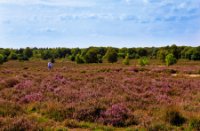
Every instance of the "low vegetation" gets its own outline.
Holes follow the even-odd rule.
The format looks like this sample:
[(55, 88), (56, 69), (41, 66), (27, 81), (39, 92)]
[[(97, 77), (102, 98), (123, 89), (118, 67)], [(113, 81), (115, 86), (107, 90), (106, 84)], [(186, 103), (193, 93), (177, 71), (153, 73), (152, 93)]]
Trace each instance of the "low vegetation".
[[(174, 66), (167, 66), (158, 60), (148, 58), (150, 63), (146, 66), (140, 66), (137, 60), (129, 59), (129, 65), (124, 65), (122, 61), (127, 58), (122, 59), (119, 58), (117, 63), (87, 64), (77, 64), (66, 59), (56, 59), (52, 70), (47, 70), (47, 60), (43, 60), (35, 59), (23, 62), (10, 60), (0, 66), (0, 130), (107, 130), (111, 131), (118, 130), (148, 130), (152, 131), (159, 130), (199, 130), (200, 98), (200, 83), (199, 79), (200, 61), (179, 60)], [(83, 57), (83, 54), (77, 55)]]

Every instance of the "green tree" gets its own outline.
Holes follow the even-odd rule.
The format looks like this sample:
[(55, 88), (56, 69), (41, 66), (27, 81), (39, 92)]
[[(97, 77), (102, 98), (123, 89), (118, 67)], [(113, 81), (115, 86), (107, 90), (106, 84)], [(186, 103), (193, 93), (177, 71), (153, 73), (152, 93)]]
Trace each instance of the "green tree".
[(169, 53), (168, 50), (162, 48), (161, 47), (157, 53), (157, 57), (163, 62), (165, 62), (165, 59), (168, 53)]
[(124, 66), (125, 65), (129, 65), (130, 64), (129, 61), (129, 55), (128, 53), (123, 61)]
[(4, 60), (4, 57), (1, 53), (0, 55), (0, 64), (3, 64)]
[(106, 53), (104, 57), (109, 63), (112, 63), (117, 62), (118, 58), (116, 57), (118, 56), (116, 50), (113, 48), (109, 48)]
[(11, 52), (9, 56), (8, 57), (9, 60), (17, 60), (18, 58), (17, 54), (15, 52)]
[(85, 62), (88, 63), (98, 63), (98, 50), (95, 48), (90, 48), (87, 52), (84, 58), (85, 58)]
[(10, 49), (4, 49), (3, 52), (4, 57), (8, 57), (9, 56), (11, 52)]
[(81, 53), (81, 50), (78, 48), (73, 48), (72, 50), (71, 48), (71, 53), (74, 57), (75, 56), (80, 53)]
[(23, 52), (23, 55), (29, 58), (30, 58), (34, 55), (33, 54), (32, 48), (31, 50), (28, 46)]
[(84, 62), (84, 61), (83, 57), (79, 54), (77, 54), (75, 58), (76, 63), (79, 64), (83, 64)]
[(176, 64), (177, 60), (172, 53), (171, 53), (167, 55), (165, 59), (166, 65), (169, 66), (175, 64)]
[(50, 50), (47, 49), (47, 50), (42, 51), (41, 56), (42, 59), (46, 60), (52, 58), (52, 54), (51, 54)]
[(148, 53), (146, 49), (144, 48), (139, 48), (138, 50), (138, 54), (140, 57), (144, 57), (148, 55)]
[(21, 61), (28, 61), (29, 59), (26, 55), (20, 54), (18, 54), (18, 60)]

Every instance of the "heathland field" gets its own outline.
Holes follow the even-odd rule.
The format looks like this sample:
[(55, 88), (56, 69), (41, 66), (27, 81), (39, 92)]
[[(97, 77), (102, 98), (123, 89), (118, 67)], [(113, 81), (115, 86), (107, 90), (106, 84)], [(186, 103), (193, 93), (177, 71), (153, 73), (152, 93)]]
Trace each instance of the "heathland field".
[(151, 60), (150, 64), (142, 67), (138, 65), (136, 60), (131, 60), (129, 65), (124, 65), (120, 62), (112, 64), (111, 63), (93, 64), (78, 64), (64, 60), (56, 60), (53, 70), (47, 70), (47, 61), (41, 60), (32, 60), (24, 62), (14, 61), (9, 61), (0, 66), (0, 130), (72, 130), (76, 131), (81, 130), (92, 130), (99, 131), (104, 130), (109, 131), (120, 130), (124, 131), (141, 130), (157, 131), (162, 130), (192, 130), (196, 131), (200, 130), (200, 61), (195, 61), (179, 60), (177, 64), (172, 66), (166, 66), (155, 60)]

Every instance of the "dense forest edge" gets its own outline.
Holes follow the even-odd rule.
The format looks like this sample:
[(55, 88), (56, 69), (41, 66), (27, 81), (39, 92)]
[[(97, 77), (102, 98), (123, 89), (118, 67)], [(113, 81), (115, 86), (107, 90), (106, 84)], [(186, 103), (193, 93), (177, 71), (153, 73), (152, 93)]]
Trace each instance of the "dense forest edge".
[(196, 60), (200, 60), (200, 46), (196, 47), (184, 46), (176, 46), (175, 44), (171, 46), (159, 47), (155, 47), (133, 48), (124, 48), (104, 47), (100, 47), (78, 48), (29, 48), (31, 47), (17, 49), (5, 48), (7, 49), (1, 48), (0, 49), (0, 62), (1, 64), (7, 61), (12, 60), (26, 61), (32, 59), (38, 58), (39, 59), (55, 61), (54, 59), (65, 58), (69, 60), (74, 61), (79, 64), (86, 63), (102, 63), (105, 61), (110, 62), (108, 63), (113, 63), (118, 61), (118, 59), (124, 59), (123, 63), (125, 64), (129, 64), (129, 59), (137, 59), (141, 58), (142, 59), (140, 63), (145, 65), (145, 61), (149, 60), (150, 59), (158, 59), (162, 61), (162, 62), (166, 62), (167, 65), (171, 65), (170, 64), (169, 62), (168, 64), (166, 59), (171, 59), (171, 64), (176, 63), (175, 62), (176, 60), (181, 59)]

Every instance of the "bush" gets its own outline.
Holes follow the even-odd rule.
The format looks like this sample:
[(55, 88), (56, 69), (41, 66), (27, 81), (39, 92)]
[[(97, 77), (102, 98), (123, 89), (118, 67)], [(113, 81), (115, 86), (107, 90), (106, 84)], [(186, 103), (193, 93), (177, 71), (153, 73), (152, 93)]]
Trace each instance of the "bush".
[(102, 59), (102, 55), (99, 54), (97, 55), (98, 63), (102, 63), (103, 62)]
[(129, 65), (129, 56), (128, 53), (123, 61), (124, 66), (125, 65)]
[(119, 127), (129, 126), (130, 125), (137, 124), (136, 120), (135, 119), (131, 113), (130, 112), (130, 111), (125, 105), (121, 104), (117, 104), (113, 105), (109, 108), (103, 113), (101, 118), (100, 119), (103, 123), (107, 125), (111, 125)]
[(177, 60), (174, 56), (173, 54), (168, 54), (165, 59), (166, 65), (169, 66), (175, 64), (176, 64)]
[(181, 113), (173, 109), (171, 109), (167, 111), (165, 117), (166, 122), (170, 123), (172, 125), (179, 126), (185, 123), (186, 121), (186, 119), (180, 114)]
[(109, 48), (106, 53), (104, 57), (109, 63), (112, 63), (117, 62), (118, 59), (117, 58), (118, 56), (116, 50), (112, 48)]
[(18, 56), (18, 60), (21, 61), (28, 61), (30, 59), (25, 55), (19, 54)]
[(75, 118), (81, 121), (95, 122), (99, 117), (100, 117), (101, 113), (105, 111), (105, 108), (100, 106), (91, 106), (93, 107), (89, 107), (81, 108), (76, 111)]
[(147, 57), (144, 57), (140, 58), (138, 62), (140, 66), (144, 66), (149, 64), (149, 61)]
[(0, 54), (0, 64), (3, 64), (4, 60), (4, 58), (2, 54)]
[(8, 131), (19, 131), (34, 130), (41, 130), (35, 122), (24, 117), (19, 117), (21, 118), (16, 118), (11, 122), (10, 123), (5, 125), (3, 129), (3, 130)]
[(83, 57), (79, 54), (77, 54), (75, 58), (75, 60), (77, 64), (81, 64), (84, 63)]
[(3, 86), (7, 88), (11, 88), (18, 84), (19, 82), (20, 81), (16, 78), (9, 78), (5, 80), (3, 84)]
[(18, 58), (17, 54), (13, 52), (9, 54), (11, 55), (8, 56), (8, 59), (13, 60), (17, 60)]
[(98, 50), (94, 48), (90, 48), (87, 52), (84, 58), (85, 58), (85, 62), (88, 63), (98, 63), (98, 59), (97, 54), (98, 56)]
[(43, 52), (42, 50), (41, 57), (43, 60), (46, 60), (52, 57), (52, 52), (51, 54), (50, 50), (44, 50)]
[(71, 61), (75, 61), (75, 56), (74, 55), (70, 55), (69, 58)]
[(200, 119), (193, 119), (189, 122), (191, 123), (189, 124), (191, 129), (193, 129), (199, 131), (200, 129)]

